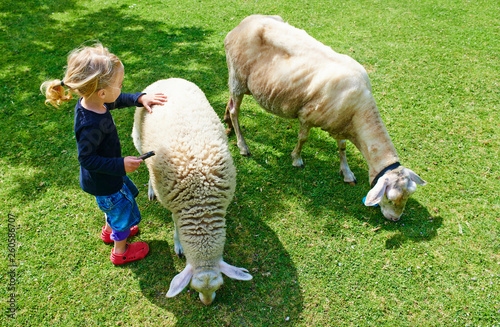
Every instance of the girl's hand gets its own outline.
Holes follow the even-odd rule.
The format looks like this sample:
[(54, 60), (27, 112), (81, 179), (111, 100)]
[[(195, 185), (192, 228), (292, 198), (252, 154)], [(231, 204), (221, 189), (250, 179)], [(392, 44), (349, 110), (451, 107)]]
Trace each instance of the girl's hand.
[(142, 95), (138, 98), (138, 102), (142, 104), (148, 111), (150, 113), (152, 113), (151, 105), (163, 105), (163, 103), (167, 102), (167, 96), (162, 93), (157, 93), (155, 94), (144, 94)]
[(130, 173), (134, 171), (139, 168), (141, 162), (143, 162), (143, 160), (136, 157), (130, 156), (124, 158), (124, 162), (125, 168), (126, 173)]

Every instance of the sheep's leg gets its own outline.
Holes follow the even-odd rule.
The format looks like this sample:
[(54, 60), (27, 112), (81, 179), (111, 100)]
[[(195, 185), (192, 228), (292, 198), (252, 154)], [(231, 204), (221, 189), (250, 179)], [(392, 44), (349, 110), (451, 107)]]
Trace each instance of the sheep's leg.
[[(250, 152), (248, 147), (245, 141), (240, 128), (238, 119), (239, 113), (239, 109), (243, 99), (244, 94), (236, 96), (232, 95), (229, 101), (226, 109), (225, 120), (227, 119), (227, 112), (229, 109), (230, 119), (231, 123), (232, 121), (232, 126), (234, 129), (237, 139), (237, 145), (240, 150), (240, 154), (244, 156), (250, 156)], [(228, 128), (229, 130), (229, 123)]]
[(298, 142), (296, 146), (291, 155), (293, 160), (293, 166), (298, 167), (304, 167), (304, 165), (303, 161), (301, 157), (301, 152), (303, 144), (307, 141), (309, 133), (311, 126), (307, 124), (300, 121), (300, 124), (298, 138)]
[(232, 104), (232, 99), (231, 97), (226, 107), (224, 118), (224, 122), (227, 124), (226, 133), (228, 135), (232, 132), (233, 128), (233, 125), (231, 119), (230, 111), (230, 107)]
[(149, 201), (150, 201), (154, 200), (155, 196), (154, 191), (152, 187), (151, 180), (148, 180), (148, 197)]
[(346, 140), (337, 140), (338, 150), (339, 150), (340, 166), (340, 174), (344, 176), (344, 182), (348, 183), (351, 185), (355, 185), (357, 182), (355, 177), (348, 165), (346, 155)]
[(184, 256), (183, 251), (183, 249), (179, 239), (179, 230), (174, 218), (173, 217), (175, 230), (174, 235), (174, 248), (175, 252), (179, 258), (182, 258)]

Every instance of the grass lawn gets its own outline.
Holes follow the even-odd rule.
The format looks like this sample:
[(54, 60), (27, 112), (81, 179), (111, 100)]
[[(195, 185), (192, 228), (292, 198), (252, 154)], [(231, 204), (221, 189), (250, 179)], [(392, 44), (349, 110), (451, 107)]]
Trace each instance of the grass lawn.
[[(499, 170), (500, 92), (500, 3), (493, 0), (464, 1), (446, 0), (401, 1), (215, 0), (86, 0), (5, 0), (0, 3), (0, 213), (0, 317), (2, 326), (461, 326), (500, 326), (500, 174)], [(226, 278), (212, 306), (204, 306), (189, 287), (175, 298), (165, 298), (171, 279), (185, 267), (185, 260), (176, 257), (173, 248), (173, 225), (170, 214), (159, 203), (146, 200), (148, 173), (145, 166), (129, 175), (142, 192), (137, 200), (143, 216), (140, 235), (132, 239), (146, 241), (151, 249), (146, 259), (115, 268), (108, 258), (112, 247), (101, 242), (99, 235), (104, 220), (93, 197), (80, 190), (73, 124), (74, 101), (57, 109), (45, 106), (38, 87), (45, 80), (63, 77), (68, 51), (98, 39), (122, 60), (125, 66), (124, 92), (137, 92), (158, 79), (180, 76), (197, 84), (205, 93), (221, 120), (229, 97), (223, 39), (247, 14), (275, 14), (341, 53), (348, 54), (367, 68), (379, 109), (402, 162), (429, 183), (411, 196), (400, 222), (388, 222), (376, 208), (364, 207), (360, 201), (369, 190), (367, 164), (355, 146), (348, 144), (348, 161), (359, 182), (354, 187), (341, 182), (336, 142), (321, 130), (313, 130), (303, 150), (304, 169), (293, 168), (290, 154), (297, 141), (298, 123), (267, 114), (250, 96), (244, 98), (240, 120), (253, 157), (240, 157), (234, 134), (228, 139), (238, 173), (237, 191), (226, 216), (228, 234), (224, 256), (228, 263), (249, 269), (254, 278), (249, 283)], [(124, 155), (137, 155), (130, 138), (134, 112), (132, 108), (112, 113), (119, 131)], [(11, 302), (15, 307), (15, 318), (8, 318)]]

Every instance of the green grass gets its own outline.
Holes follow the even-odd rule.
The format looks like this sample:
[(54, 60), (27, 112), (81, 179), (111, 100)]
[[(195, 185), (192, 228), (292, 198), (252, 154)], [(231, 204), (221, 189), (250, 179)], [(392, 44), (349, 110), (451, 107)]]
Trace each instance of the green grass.
[[(23, 326), (344, 326), (374, 325), (405, 326), (500, 325), (500, 203), (499, 192), (500, 7), (497, 1), (348, 1), (185, 1), (107, 0), (27, 1), (11, 0), (0, 3), (0, 134), (3, 141), (0, 150), (0, 315), (2, 325)], [(221, 119), (228, 99), (227, 74), (223, 44), (224, 36), (249, 13), (277, 14), (339, 52), (351, 55), (368, 69), (378, 106), (403, 164), (429, 182), (412, 196), (400, 222), (387, 222), (378, 209), (363, 207), (360, 200), (369, 190), (366, 162), (352, 144), (348, 145), (348, 161), (359, 182), (357, 186), (344, 185), (339, 175), (336, 143), (320, 130), (313, 130), (303, 152), (306, 169), (292, 168), (290, 154), (297, 140), (298, 124), (266, 113), (249, 97), (245, 97), (240, 121), (253, 157), (239, 157), (234, 134), (229, 140), (238, 173), (238, 187), (227, 214), (228, 236), (224, 256), (226, 262), (249, 269), (254, 278), (250, 283), (226, 279), (212, 306), (203, 306), (194, 291), (187, 289), (171, 300), (165, 297), (170, 281), (186, 265), (173, 252), (173, 225), (169, 213), (157, 202), (147, 202), (147, 171), (144, 166), (130, 175), (141, 191), (138, 201), (143, 217), (140, 236), (134, 238), (149, 243), (151, 251), (146, 259), (120, 267), (113, 266), (109, 260), (111, 247), (102, 243), (98, 235), (104, 219), (93, 198), (79, 189), (75, 140), (73, 136), (73, 102), (58, 110), (46, 107), (38, 86), (47, 79), (62, 78), (68, 52), (84, 43), (99, 40), (121, 58), (125, 66), (124, 92), (137, 92), (158, 79), (178, 76), (195, 82), (203, 90)], [(6, 318), (9, 297), (8, 214), (16, 216), (16, 319)], [(114, 112), (125, 155), (136, 155), (130, 136), (134, 109)]]

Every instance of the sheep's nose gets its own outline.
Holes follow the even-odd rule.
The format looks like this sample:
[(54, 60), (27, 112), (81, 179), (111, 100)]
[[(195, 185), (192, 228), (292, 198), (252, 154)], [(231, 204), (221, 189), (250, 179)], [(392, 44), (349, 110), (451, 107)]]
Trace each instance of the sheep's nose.
[(206, 305), (210, 305), (213, 301), (215, 299), (216, 293), (214, 292), (206, 294), (200, 292), (199, 295), (199, 297), (202, 303)]
[(389, 220), (393, 221), (397, 221), (401, 219), (399, 218), (402, 216), (392, 215), (385, 215), (385, 217)]
[(391, 221), (398, 221), (400, 219), (401, 215), (401, 214), (399, 215), (395, 214), (389, 210), (382, 210), (382, 212), (385, 218)]

